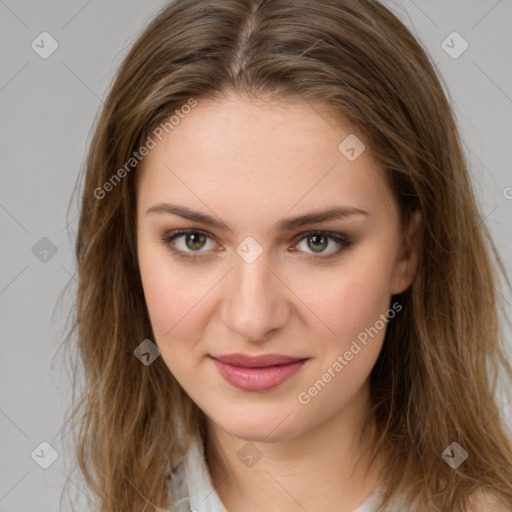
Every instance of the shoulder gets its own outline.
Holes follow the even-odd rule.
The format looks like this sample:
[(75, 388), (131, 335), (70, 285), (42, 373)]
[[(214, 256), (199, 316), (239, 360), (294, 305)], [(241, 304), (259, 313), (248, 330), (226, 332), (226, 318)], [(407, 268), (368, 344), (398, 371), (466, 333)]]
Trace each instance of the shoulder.
[(492, 493), (485, 491), (478, 491), (471, 497), (469, 511), (472, 512), (509, 512), (512, 510), (510, 504), (507, 505), (505, 501), (501, 500), (498, 496)]

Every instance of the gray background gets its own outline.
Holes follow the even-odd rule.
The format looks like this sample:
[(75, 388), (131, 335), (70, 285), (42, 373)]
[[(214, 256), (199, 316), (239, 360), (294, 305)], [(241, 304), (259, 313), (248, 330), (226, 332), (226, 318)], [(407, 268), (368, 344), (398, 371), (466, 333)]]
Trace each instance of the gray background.
[[(70, 398), (70, 382), (59, 346), (64, 338), (66, 317), (73, 295), (68, 292), (61, 303), (56, 302), (68, 280), (73, 285), (75, 269), (72, 243), (77, 225), (77, 208), (74, 201), (68, 215), (67, 209), (101, 103), (122, 57), (150, 17), (165, 3), (161, 0), (140, 1), (0, 0), (0, 146), (1, 150), (0, 227), (1, 231), (0, 278), (1, 345), (0, 368), (0, 512), (70, 510), (66, 500), (59, 499), (65, 482), (85, 505), (90, 502), (65, 441), (71, 438), (62, 423)], [(472, 165), (471, 169), (484, 220), (491, 230), (510, 273), (512, 254), (510, 222), (512, 215), (511, 145), (512, 141), (512, 0), (429, 0), (398, 0), (386, 2), (422, 42), (437, 64), (456, 109), (459, 124)], [(30, 456), (43, 440), (49, 442), (60, 455), (48, 469), (42, 469)], [(455, 30), (469, 43), (469, 48), (456, 60), (447, 54), (441, 44)], [(30, 45), (46, 30), (58, 43), (58, 49), (44, 60)], [(510, 423), (512, 404), (504, 402), (502, 412)], [(40, 461), (49, 456), (47, 449), (39, 447)], [(461, 43), (447, 41), (457, 51)], [(512, 297), (507, 292), (508, 314)], [(46, 38), (45, 51), (51, 46)]]

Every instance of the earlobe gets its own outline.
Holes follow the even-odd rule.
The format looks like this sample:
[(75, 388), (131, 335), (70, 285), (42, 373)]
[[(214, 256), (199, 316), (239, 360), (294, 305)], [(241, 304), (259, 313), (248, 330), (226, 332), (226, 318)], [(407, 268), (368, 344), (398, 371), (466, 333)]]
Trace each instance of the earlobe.
[(420, 244), (423, 227), (421, 212), (418, 208), (412, 213), (405, 233), (402, 239), (400, 250), (396, 261), (393, 273), (391, 293), (394, 295), (404, 292), (412, 283), (418, 271)]

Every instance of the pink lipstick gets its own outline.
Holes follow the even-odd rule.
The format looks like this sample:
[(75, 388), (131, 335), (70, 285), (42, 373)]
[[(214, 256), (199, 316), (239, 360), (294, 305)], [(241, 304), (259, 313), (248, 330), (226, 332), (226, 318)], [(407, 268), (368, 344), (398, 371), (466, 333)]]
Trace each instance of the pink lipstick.
[(298, 358), (276, 354), (270, 354), (258, 356), (251, 356), (243, 354), (228, 354), (230, 355), (210, 356), (215, 364), (219, 372), (224, 379), (233, 386), (245, 391), (266, 391), (275, 388), (299, 371), (308, 358)]

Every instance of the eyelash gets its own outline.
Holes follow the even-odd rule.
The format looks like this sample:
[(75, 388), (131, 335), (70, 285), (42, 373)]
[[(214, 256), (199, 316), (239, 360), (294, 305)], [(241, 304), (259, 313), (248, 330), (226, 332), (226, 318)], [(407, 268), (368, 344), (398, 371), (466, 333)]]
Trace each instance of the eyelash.
[[(344, 234), (318, 230), (316, 231), (310, 231), (300, 234), (297, 238), (297, 244), (304, 239), (316, 235), (323, 235), (330, 240), (332, 240), (341, 246), (339, 249), (324, 256), (320, 256), (309, 253), (308, 258), (314, 261), (323, 261), (339, 255), (345, 249), (349, 247), (352, 243)], [(211, 239), (209, 233), (199, 229), (180, 229), (168, 233), (161, 238), (163, 244), (176, 255), (183, 260), (193, 262), (199, 257), (200, 251), (196, 254), (176, 249), (171, 245), (173, 241), (181, 236), (189, 234), (196, 234), (203, 235)]]

